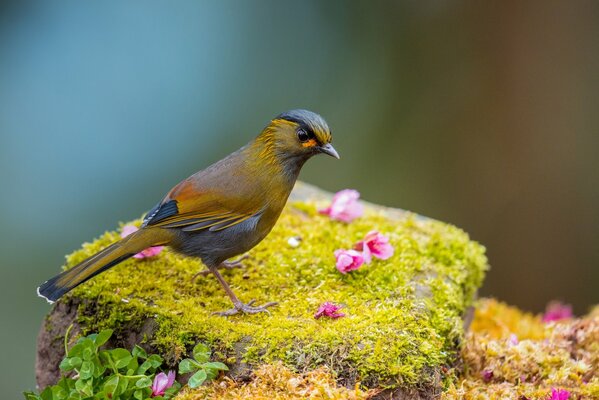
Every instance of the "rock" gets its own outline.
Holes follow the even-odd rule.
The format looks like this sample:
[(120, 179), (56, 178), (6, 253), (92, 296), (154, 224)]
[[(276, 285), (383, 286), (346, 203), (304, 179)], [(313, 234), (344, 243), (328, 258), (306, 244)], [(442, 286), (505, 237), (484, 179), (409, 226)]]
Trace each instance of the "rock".
[[(204, 268), (199, 261), (181, 256), (167, 250), (154, 258), (141, 260), (131, 259), (81, 286), (54, 306), (42, 326), (38, 341), (37, 378), (41, 388), (58, 378), (58, 363), (64, 354), (63, 337), (68, 326), (74, 324), (74, 332), (85, 334), (109, 327), (116, 332), (111, 345), (130, 348), (136, 343), (150, 351), (160, 353), (172, 367), (200, 340), (213, 348), (213, 357), (228, 364), (232, 379), (248, 379), (255, 367), (280, 362), (298, 372), (308, 372), (325, 365), (336, 375), (338, 383), (352, 388), (357, 381), (367, 388), (387, 388), (380, 394), (386, 398), (432, 398), (440, 392), (445, 377), (443, 372), (454, 364), (464, 335), (463, 322), (488, 266), (483, 247), (472, 241), (458, 228), (408, 212), (365, 203), (365, 215), (349, 224), (333, 221), (317, 212), (329, 202), (331, 194), (299, 182), (281, 218), (269, 236), (249, 253), (244, 270), (225, 271), (224, 275), (242, 301), (256, 299), (258, 304), (276, 300), (280, 303), (269, 314), (241, 315), (226, 318), (211, 314), (231, 307), (230, 301), (212, 276), (199, 277), (194, 283), (191, 277)], [(373, 228), (387, 235), (395, 249), (395, 255), (386, 261), (377, 260), (345, 275), (336, 271), (333, 250), (340, 248), (349, 249)], [(108, 232), (67, 257), (67, 267), (72, 266), (119, 238), (119, 232)], [(343, 305), (344, 318), (334, 319), (312, 317), (325, 300)]]

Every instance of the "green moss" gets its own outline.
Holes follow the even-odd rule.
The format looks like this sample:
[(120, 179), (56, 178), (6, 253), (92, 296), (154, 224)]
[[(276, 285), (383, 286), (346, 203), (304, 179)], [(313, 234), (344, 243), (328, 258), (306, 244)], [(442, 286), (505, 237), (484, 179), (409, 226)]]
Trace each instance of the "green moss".
[[(431, 384), (434, 376), (429, 372), (452, 361), (456, 351), (456, 343), (463, 335), (461, 317), (483, 279), (487, 264), (483, 247), (469, 239), (466, 233), (455, 227), (406, 213), (392, 218), (387, 211), (368, 206), (365, 216), (349, 224), (335, 222), (318, 214), (315, 202), (295, 202), (289, 204), (271, 234), (249, 253), (245, 270), (224, 271), (224, 275), (242, 301), (257, 300), (257, 304), (273, 301), (280, 302), (269, 314), (241, 315), (225, 318), (211, 314), (215, 311), (231, 308), (231, 303), (213, 276), (201, 276), (194, 282), (191, 277), (204, 268), (198, 260), (187, 258), (166, 250), (155, 258), (142, 260), (130, 259), (78, 288), (72, 296), (83, 299), (79, 322), (89, 331), (105, 328), (119, 329), (141, 323), (148, 318), (156, 319), (158, 328), (152, 339), (153, 345), (172, 361), (182, 356), (187, 347), (199, 340), (206, 342), (228, 362), (232, 360), (240, 343), (245, 345), (244, 360), (254, 364), (280, 361), (299, 372), (327, 364), (343, 381), (360, 381), (367, 386), (397, 386)], [(333, 250), (350, 247), (373, 228), (387, 235), (397, 252), (387, 261), (376, 260), (356, 271), (343, 275), (336, 270)], [(108, 232), (67, 257), (67, 266), (72, 266), (118, 239), (118, 232)], [(312, 318), (315, 312), (324, 301), (342, 303), (347, 316), (336, 320)], [(287, 244), (288, 238), (301, 236), (301, 244), (295, 248)]]

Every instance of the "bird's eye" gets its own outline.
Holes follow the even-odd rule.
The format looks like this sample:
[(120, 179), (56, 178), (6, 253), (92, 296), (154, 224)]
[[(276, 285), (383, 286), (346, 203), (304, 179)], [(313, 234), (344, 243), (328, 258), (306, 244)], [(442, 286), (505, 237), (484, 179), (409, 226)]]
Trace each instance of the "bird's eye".
[(300, 128), (297, 132), (298, 140), (299, 138), (300, 142), (305, 142), (309, 140), (309, 135), (304, 129)]

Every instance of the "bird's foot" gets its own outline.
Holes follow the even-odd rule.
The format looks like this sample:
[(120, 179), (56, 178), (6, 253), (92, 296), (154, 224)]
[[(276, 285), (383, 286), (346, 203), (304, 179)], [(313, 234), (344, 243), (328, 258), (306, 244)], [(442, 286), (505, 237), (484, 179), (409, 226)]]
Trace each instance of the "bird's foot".
[(229, 310), (218, 312), (214, 312), (213, 314), (224, 316), (229, 316), (234, 315), (240, 313), (254, 314), (264, 312), (269, 313), (268, 307), (274, 306), (278, 304), (277, 302), (270, 302), (265, 304), (261, 306), (252, 306), (255, 302), (255, 300), (252, 300), (246, 304), (242, 303), (235, 304), (235, 308)]
[[(217, 266), (218, 269), (225, 269), (229, 270), (237, 268), (244, 268), (243, 260), (244, 260), (250, 257), (246, 254), (236, 260), (232, 261), (226, 261)], [(206, 276), (211, 273), (210, 269), (206, 269), (195, 274), (192, 278), (192, 282), (196, 280), (200, 276)]]

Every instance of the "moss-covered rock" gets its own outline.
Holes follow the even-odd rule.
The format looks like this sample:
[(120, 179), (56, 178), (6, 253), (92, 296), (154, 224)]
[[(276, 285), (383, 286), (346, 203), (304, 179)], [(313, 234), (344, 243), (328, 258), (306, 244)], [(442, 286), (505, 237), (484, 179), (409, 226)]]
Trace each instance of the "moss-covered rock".
[[(460, 367), (447, 371), (456, 378), (441, 395), (440, 400), (477, 400), (496, 399), (545, 400), (551, 398), (551, 390), (568, 391), (571, 399), (599, 399), (599, 305), (586, 316), (564, 320), (554, 323), (542, 323), (541, 316), (530, 314), (491, 299), (481, 299), (477, 304), (475, 316), (462, 350), (463, 359)], [(265, 400), (271, 399), (286, 400), (296, 400), (310, 398), (322, 398), (344, 400), (370, 399), (381, 395), (380, 390), (374, 389), (364, 391), (357, 387), (349, 389), (337, 385), (332, 372), (324, 367), (304, 374), (295, 373), (277, 363), (264, 365), (257, 369), (249, 382), (239, 382), (225, 378), (196, 389), (183, 389), (177, 400), (240, 400), (244, 399)]]
[[(468, 235), (456, 227), (403, 211), (367, 204), (365, 215), (349, 224), (332, 221), (316, 211), (327, 203), (331, 196), (304, 184), (299, 184), (271, 235), (250, 252), (244, 270), (228, 270), (223, 274), (242, 301), (256, 299), (258, 304), (270, 301), (280, 302), (269, 314), (239, 315), (225, 318), (212, 313), (232, 307), (230, 301), (213, 276), (201, 276), (194, 281), (193, 276), (204, 268), (198, 260), (184, 257), (168, 250), (151, 259), (130, 259), (78, 288), (62, 302), (78, 308), (74, 320), (83, 333), (111, 327), (123, 341), (134, 332), (137, 339), (161, 354), (173, 365), (198, 340), (212, 346), (215, 357), (231, 366), (233, 377), (239, 377), (258, 365), (279, 362), (296, 371), (303, 372), (326, 366), (342, 384), (353, 387), (357, 381), (367, 388), (414, 390), (429, 394), (437, 392), (443, 383), (442, 370), (453, 363), (463, 336), (463, 317), (483, 279), (487, 264), (483, 247), (469, 239)], [(345, 275), (336, 271), (333, 251), (339, 248), (350, 248), (373, 228), (386, 234), (395, 248), (395, 255), (386, 261), (377, 260)], [(118, 231), (106, 233), (67, 257), (67, 269), (119, 238)], [(344, 305), (345, 317), (338, 319), (314, 318), (315, 311), (326, 300)], [(41, 329), (41, 337), (60, 334), (54, 329)], [(301, 239), (297, 248), (288, 242), (291, 237)]]

